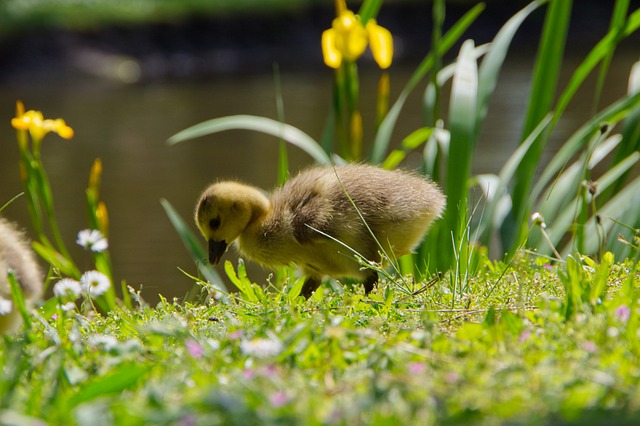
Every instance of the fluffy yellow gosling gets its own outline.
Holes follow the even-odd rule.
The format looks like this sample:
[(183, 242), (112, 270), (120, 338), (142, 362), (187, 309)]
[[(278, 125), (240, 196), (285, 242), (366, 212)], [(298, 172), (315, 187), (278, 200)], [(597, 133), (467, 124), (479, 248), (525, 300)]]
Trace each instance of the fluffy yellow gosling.
[(195, 211), (195, 222), (208, 242), (210, 263), (217, 264), (229, 245), (237, 240), (240, 253), (258, 263), (267, 267), (297, 264), (307, 277), (302, 290), (304, 297), (310, 296), (320, 284), (323, 276), (361, 278), (367, 295), (378, 281), (377, 271), (361, 267), (349, 247), (371, 262), (384, 263), (380, 254), (383, 250), (389, 255), (399, 256), (410, 253), (421, 241), (432, 222), (440, 216), (445, 206), (445, 198), (437, 186), (418, 174), (399, 170), (389, 171), (370, 165), (353, 164), (337, 167), (315, 167), (302, 172), (267, 197), (257, 188), (233, 181), (212, 183), (201, 195)]

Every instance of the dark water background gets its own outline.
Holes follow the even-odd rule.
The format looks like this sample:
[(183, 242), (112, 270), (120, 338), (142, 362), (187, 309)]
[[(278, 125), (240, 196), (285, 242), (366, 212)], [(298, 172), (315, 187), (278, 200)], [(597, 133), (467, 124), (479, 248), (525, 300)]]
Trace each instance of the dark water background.
[[(90, 65), (81, 72), (53, 71), (13, 76), (0, 82), (0, 205), (22, 191), (17, 164), (18, 156), (14, 132), (9, 122), (14, 113), (15, 99), (22, 99), (28, 109), (39, 109), (49, 118), (63, 117), (77, 134), (70, 142), (51, 135), (44, 140), (42, 155), (53, 189), (58, 219), (64, 236), (81, 268), (91, 268), (91, 257), (74, 245), (76, 233), (86, 227), (84, 196), (89, 171), (94, 159), (100, 157), (104, 163), (102, 198), (109, 208), (111, 252), (116, 279), (142, 289), (145, 300), (154, 303), (160, 293), (169, 298), (186, 294), (194, 283), (178, 270), (178, 266), (194, 274), (195, 268), (160, 205), (160, 198), (168, 199), (190, 224), (194, 204), (201, 190), (211, 181), (221, 178), (236, 178), (267, 189), (275, 185), (278, 147), (275, 139), (259, 133), (232, 131), (169, 147), (165, 140), (182, 129), (207, 119), (236, 114), (251, 114), (276, 118), (276, 94), (273, 72), (217, 73), (206, 77), (149, 79), (132, 84), (88, 73), (93, 55), (79, 55)], [(475, 174), (497, 172), (518, 145), (528, 95), (535, 45), (512, 49), (497, 86), (473, 161)], [(320, 66), (304, 68), (284, 65), (280, 73), (286, 121), (319, 140), (327, 116), (332, 84), (332, 72)], [(592, 77), (574, 100), (555, 132), (546, 157), (592, 114), (592, 88), (596, 80)], [(640, 58), (640, 49), (635, 45), (626, 45), (616, 55), (600, 105), (605, 106), (625, 94), (631, 65)], [(372, 138), (374, 93), (380, 71), (369, 65), (361, 67), (361, 99), (367, 140)], [(395, 133), (395, 142), (421, 126), (420, 89), (408, 101)], [(415, 64), (408, 60), (390, 69), (393, 101), (414, 70)], [(29, 220), (24, 196), (15, 202), (4, 212), (5, 216), (29, 228)], [(567, 54), (561, 88), (586, 52), (580, 48)], [(294, 147), (289, 147), (291, 173), (311, 164), (311, 159)], [(259, 270), (252, 270), (251, 275), (258, 283), (266, 275)], [(417, 156), (409, 159), (406, 168), (417, 164)]]

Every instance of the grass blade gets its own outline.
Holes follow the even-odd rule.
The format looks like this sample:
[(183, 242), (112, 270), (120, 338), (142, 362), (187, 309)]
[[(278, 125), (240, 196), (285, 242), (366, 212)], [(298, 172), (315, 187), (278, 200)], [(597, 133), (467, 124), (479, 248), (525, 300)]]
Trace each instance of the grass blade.
[(24, 195), (24, 192), (21, 192), (13, 197), (3, 205), (1, 206), (0, 207), (0, 213), (1, 213), (11, 204), (17, 199), (23, 195)]
[(225, 285), (218, 273), (215, 270), (206, 260), (208, 256), (206, 252), (202, 247), (198, 239), (170, 203), (165, 199), (161, 199), (161, 203), (166, 213), (199, 270), (205, 278), (210, 284), (220, 288), (223, 292), (228, 293)]

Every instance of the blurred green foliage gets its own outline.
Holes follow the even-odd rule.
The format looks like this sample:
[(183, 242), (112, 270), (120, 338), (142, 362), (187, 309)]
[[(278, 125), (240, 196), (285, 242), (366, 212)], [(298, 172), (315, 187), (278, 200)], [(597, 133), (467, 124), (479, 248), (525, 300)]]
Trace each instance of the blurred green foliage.
[(327, 3), (319, 0), (147, 0), (5, 0), (0, 3), (0, 37), (37, 28), (89, 29), (112, 24), (130, 24), (179, 21), (191, 16), (222, 16), (241, 13), (263, 14), (302, 10), (313, 5)]

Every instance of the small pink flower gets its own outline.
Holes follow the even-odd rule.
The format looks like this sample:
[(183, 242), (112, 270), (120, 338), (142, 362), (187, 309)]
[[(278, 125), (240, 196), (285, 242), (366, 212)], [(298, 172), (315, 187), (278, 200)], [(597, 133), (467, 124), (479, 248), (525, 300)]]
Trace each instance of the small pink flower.
[(522, 331), (518, 338), (518, 340), (521, 344), (522, 343), (528, 340), (531, 335), (531, 330), (527, 329), (523, 331)]
[(234, 331), (228, 335), (229, 339), (234, 340), (236, 340), (242, 337), (243, 335), (243, 330), (241, 329), (239, 329)]
[(243, 369), (243, 377), (247, 380), (252, 380), (255, 375), (255, 374), (254, 370), (249, 369), (245, 369), (244, 371)]
[(417, 375), (422, 373), (426, 370), (426, 366), (421, 363), (413, 362), (408, 364), (408, 372), (412, 375)]
[(460, 377), (458, 373), (453, 371), (452, 372), (448, 372), (445, 376), (445, 381), (450, 384), (454, 384), (458, 382), (460, 379)]
[(269, 364), (263, 368), (262, 373), (265, 377), (270, 378), (274, 378), (278, 376), (278, 370), (276, 366), (272, 364)]
[(582, 346), (584, 350), (590, 353), (592, 353), (596, 352), (597, 348), (597, 345), (592, 341), (585, 341)]
[(272, 393), (269, 397), (269, 401), (272, 406), (276, 408), (281, 407), (286, 404), (289, 400), (285, 392), (279, 391)]
[(200, 358), (204, 355), (204, 351), (202, 347), (199, 343), (192, 339), (187, 339), (185, 342), (185, 346), (190, 355), (195, 359), (199, 359)]
[(193, 415), (189, 414), (186, 415), (180, 419), (180, 426), (195, 426), (197, 423), (196, 419)]
[(615, 310), (615, 314), (620, 321), (622, 322), (626, 322), (629, 320), (630, 314), (631, 312), (629, 307), (625, 305), (621, 305)]

